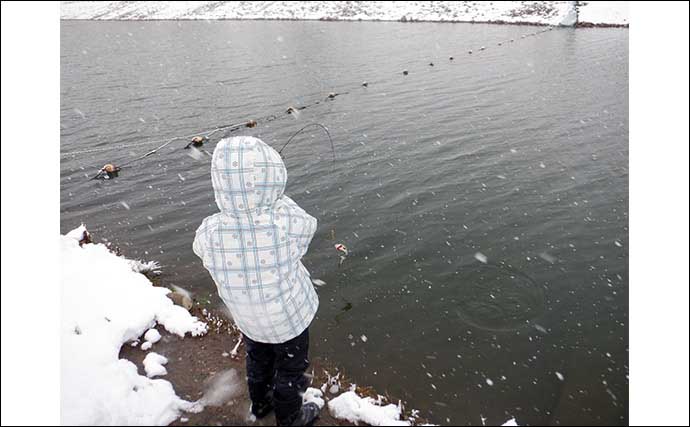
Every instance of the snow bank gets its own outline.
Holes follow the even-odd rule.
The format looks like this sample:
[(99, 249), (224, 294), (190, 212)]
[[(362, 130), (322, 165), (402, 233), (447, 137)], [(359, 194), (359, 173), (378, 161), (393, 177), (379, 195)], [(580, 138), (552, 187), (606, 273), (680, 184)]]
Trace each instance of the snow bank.
[(328, 402), (328, 408), (330, 413), (334, 418), (346, 420), (352, 423), (365, 423), (372, 426), (409, 426), (410, 422), (400, 420), (401, 412), (400, 406), (392, 404), (384, 406), (378, 405), (376, 400), (368, 397), (361, 398), (353, 391), (348, 391), (333, 399)]
[(167, 371), (164, 365), (168, 363), (168, 359), (154, 352), (152, 352), (147, 354), (143, 362), (144, 367), (147, 377), (152, 378), (156, 376), (160, 376), (167, 375)]
[(309, 403), (313, 403), (317, 405), (321, 409), (325, 406), (325, 402), (323, 398), (323, 394), (321, 390), (315, 388), (309, 387), (305, 392), (302, 397), (303, 397), (303, 404)]
[[(353, 2), (349, 1), (317, 2), (270, 1), (235, 2), (227, 1), (181, 1), (177, 2), (149, 1), (117, 1), (97, 2), (63, 1), (61, 5), (61, 19), (149, 20), (170, 19), (286, 19), (311, 20), (353, 20), (483, 22), (531, 23), (549, 25), (572, 25), (574, 18), (574, 2), (564, 1), (504, 1), (500, 2), (452, 1), (403, 1), (397, 2), (371, 1)], [(578, 8), (583, 16), (604, 24), (627, 24), (627, 2), (587, 2)]]
[(206, 332), (206, 325), (190, 315), (185, 309), (174, 305), (166, 295), (169, 290), (154, 287), (146, 277), (133, 271), (130, 262), (109, 252), (106, 246), (99, 244), (87, 244), (80, 248), (76, 238), (81, 232), (77, 231), (68, 236), (61, 236), (61, 257), (62, 315), (60, 328), (61, 340), (61, 424), (66, 425), (166, 425), (173, 421), (189, 404), (176, 395), (171, 384), (163, 379), (152, 380), (139, 374), (135, 365), (129, 361), (119, 359), (120, 348), (124, 344), (137, 339), (157, 322), (170, 332), (182, 336), (188, 333), (200, 335)]
[(603, 24), (629, 25), (628, 8), (628, 2), (608, 1), (588, 1), (585, 6), (580, 6), (578, 20), (580, 23)]
[(144, 340), (153, 344), (157, 343), (161, 339), (161, 335), (160, 334), (156, 329), (152, 328), (151, 327), (144, 335)]

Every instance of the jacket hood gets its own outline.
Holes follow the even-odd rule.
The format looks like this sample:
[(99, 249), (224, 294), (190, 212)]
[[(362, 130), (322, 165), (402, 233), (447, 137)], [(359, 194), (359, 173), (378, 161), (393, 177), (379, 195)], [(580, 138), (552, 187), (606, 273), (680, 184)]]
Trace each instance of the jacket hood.
[(214, 150), (212, 159), (211, 176), (216, 202), (221, 212), (235, 214), (252, 212), (272, 207), (277, 200), (283, 195), (287, 179), (287, 172), (284, 164), (279, 154), (272, 148), (258, 138), (247, 136), (239, 136), (221, 140)]

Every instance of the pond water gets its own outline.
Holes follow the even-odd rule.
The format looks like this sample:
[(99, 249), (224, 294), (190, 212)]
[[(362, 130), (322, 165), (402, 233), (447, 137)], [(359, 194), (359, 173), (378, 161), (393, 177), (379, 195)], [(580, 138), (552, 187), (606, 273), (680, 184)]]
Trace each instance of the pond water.
[[(329, 141), (317, 127), (297, 137), (284, 152), (289, 175), (286, 193), (320, 222), (304, 263), (314, 276), (328, 283), (318, 290), (322, 304), (312, 328), (312, 355), (332, 359), (357, 381), (406, 400), (436, 424), (498, 424), (515, 415), (520, 424), (628, 424), (628, 29), (557, 29), (521, 39), (540, 27), (425, 23), (256, 21), (166, 22), (63, 22), (61, 36), (61, 153), (143, 143), (277, 113), (278, 119), (233, 133), (253, 135), (278, 148), (299, 128), (315, 121), (329, 127), (338, 159), (332, 161)], [(122, 163), (146, 152), (157, 144), (61, 157), (61, 229), (63, 233), (84, 222), (99, 240), (110, 242), (128, 256), (158, 261), (164, 266), (165, 281), (191, 290), (199, 300), (220, 304), (213, 283), (190, 247), (196, 228), (204, 217), (215, 212), (208, 157), (192, 158), (178, 140), (108, 181), (88, 180), (106, 162)], [(283, 111), (324, 99), (330, 91), (344, 94), (289, 116)], [(351, 253), (341, 264), (334, 243), (346, 243)]]

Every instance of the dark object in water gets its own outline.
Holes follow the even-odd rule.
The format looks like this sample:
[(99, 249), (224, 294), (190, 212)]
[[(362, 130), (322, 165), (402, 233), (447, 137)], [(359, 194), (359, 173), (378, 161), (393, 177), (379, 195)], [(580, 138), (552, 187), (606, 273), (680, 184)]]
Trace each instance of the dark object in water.
[(435, 63), (431, 62), (430, 61), (429, 66), (433, 66), (432, 67), (435, 65), (433, 64)]
[(339, 324), (343, 316), (344, 316), (353, 308), (353, 304), (350, 302), (345, 300), (341, 297), (345, 303), (345, 304), (346, 305), (341, 308), (340, 307), (340, 312), (334, 318), (336, 325)]
[(403, 70), (403, 75), (408, 75), (408, 73), (409, 75), (408, 70)]
[(121, 168), (113, 164), (108, 163), (104, 165), (92, 179), (101, 179), (106, 180), (114, 178), (118, 176)]
[(297, 107), (289, 106), (285, 113), (289, 114), (298, 113), (299, 111), (304, 109), (308, 107), (306, 106)]
[(368, 82), (364, 81), (362, 84), (363, 87), (368, 87)]
[(191, 139), (191, 140), (184, 148), (184, 149), (189, 149), (190, 145), (196, 148), (203, 146), (204, 143), (208, 141), (208, 138), (205, 136), (196, 136)]
[(251, 128), (253, 128), (257, 126), (257, 122), (254, 120), (250, 120), (246, 123), (246, 127)]
[(108, 173), (116, 173), (120, 171), (120, 168), (112, 164), (107, 164), (103, 166), (102, 170), (103, 170)]
[(450, 60), (452, 61), (453, 59), (454, 61), (454, 57), (452, 56), (450, 56), (449, 59)]
[(470, 50), (469, 49), (468, 54), (472, 54), (472, 50)]
[(203, 143), (207, 141), (207, 137), (203, 136), (197, 136), (193, 138), (192, 137), (191, 144), (195, 147), (199, 147), (203, 145)]

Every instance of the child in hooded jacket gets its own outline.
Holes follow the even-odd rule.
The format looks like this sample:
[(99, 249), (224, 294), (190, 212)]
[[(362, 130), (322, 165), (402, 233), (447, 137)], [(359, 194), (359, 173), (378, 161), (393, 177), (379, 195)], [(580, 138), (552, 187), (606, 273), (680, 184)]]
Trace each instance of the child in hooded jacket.
[(305, 372), (308, 367), (309, 327), (316, 314), (319, 302), (308, 272), (301, 261), (317, 228), (317, 222), (284, 193), (288, 173), (280, 155), (272, 148), (257, 138), (241, 136), (221, 140), (214, 150), (211, 167), (211, 175), (216, 203), (220, 211), (204, 219), (196, 232), (192, 248), (216, 283), (219, 295), (230, 311), (237, 326), (243, 334), (247, 352), (247, 379), (253, 414), (262, 419), (274, 409), (278, 425), (310, 425), (318, 416), (319, 408), (313, 403), (302, 405), (302, 395), (307, 387)]

